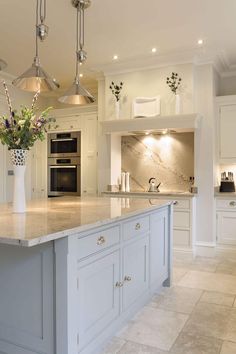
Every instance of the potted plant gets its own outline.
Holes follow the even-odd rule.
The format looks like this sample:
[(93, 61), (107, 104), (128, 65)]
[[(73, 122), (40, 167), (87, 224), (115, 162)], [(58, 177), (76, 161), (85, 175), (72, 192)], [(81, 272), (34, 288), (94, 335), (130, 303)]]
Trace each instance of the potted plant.
[(123, 87), (123, 82), (120, 82), (120, 84), (115, 84), (112, 80), (110, 87), (109, 87), (112, 92), (113, 96), (114, 95), (116, 102), (115, 100), (115, 105), (116, 119), (119, 119), (120, 113), (120, 103), (121, 91)]
[(175, 96), (175, 113), (178, 114), (180, 113), (180, 105), (181, 105), (179, 92), (180, 86), (181, 88), (182, 79), (180, 78), (178, 73), (172, 72), (171, 76), (169, 77), (167, 77), (166, 82), (169, 87), (174, 94)]
[(24, 179), (26, 164), (27, 153), (37, 140), (44, 140), (46, 131), (46, 126), (49, 121), (47, 118), (50, 107), (38, 114), (35, 105), (39, 95), (39, 91), (34, 95), (31, 107), (22, 106), (19, 111), (12, 109), (11, 101), (5, 81), (3, 82), (9, 110), (9, 116), (4, 115), (0, 117), (0, 140), (3, 145), (7, 145), (10, 154), (14, 169), (14, 184), (13, 207), (13, 211), (17, 213), (22, 213), (26, 211), (25, 198), (25, 186)]

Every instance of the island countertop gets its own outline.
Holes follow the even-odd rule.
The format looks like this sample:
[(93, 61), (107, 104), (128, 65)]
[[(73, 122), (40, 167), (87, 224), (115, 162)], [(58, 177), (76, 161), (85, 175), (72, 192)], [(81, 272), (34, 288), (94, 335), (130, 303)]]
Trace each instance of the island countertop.
[(153, 200), (133, 198), (120, 198), (98, 197), (63, 197), (47, 199), (34, 200), (27, 203), (27, 212), (24, 214), (16, 214), (12, 213), (12, 204), (0, 204), (0, 243), (29, 247), (48, 242), (80, 232), (86, 231), (98, 226), (102, 226), (114, 221), (121, 220), (129, 216), (134, 216), (150, 210), (170, 204), (171, 202), (164, 200), (157, 199)]

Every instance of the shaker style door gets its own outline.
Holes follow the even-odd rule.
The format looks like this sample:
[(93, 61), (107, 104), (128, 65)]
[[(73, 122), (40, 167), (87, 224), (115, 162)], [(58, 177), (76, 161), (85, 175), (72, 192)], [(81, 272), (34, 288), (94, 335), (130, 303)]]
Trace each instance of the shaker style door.
[(120, 288), (116, 284), (119, 280), (119, 251), (116, 251), (97, 260), (97, 259), (79, 269), (78, 274), (78, 293), (79, 311), (78, 315), (79, 323), (79, 350), (81, 350), (111, 323), (119, 314), (119, 306)]

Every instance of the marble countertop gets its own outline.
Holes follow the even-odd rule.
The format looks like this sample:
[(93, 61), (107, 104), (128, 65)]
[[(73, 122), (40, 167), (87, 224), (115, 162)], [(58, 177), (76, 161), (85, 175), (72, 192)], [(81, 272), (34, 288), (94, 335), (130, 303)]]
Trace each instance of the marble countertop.
[(144, 197), (150, 196), (150, 198), (155, 197), (179, 197), (193, 197), (197, 196), (197, 195), (187, 191), (186, 192), (176, 191), (172, 191), (154, 192), (144, 192), (140, 191), (122, 192), (112, 192), (106, 191), (102, 193), (106, 195), (126, 196), (139, 196), (141, 197), (146, 196)]
[(1, 204), (0, 223), (0, 243), (29, 247), (54, 240), (80, 232), (92, 229), (92, 228), (102, 226), (114, 221), (121, 220), (127, 217), (136, 215), (160, 207), (170, 204), (170, 202), (158, 199), (150, 201), (148, 199), (130, 198), (121, 198), (99, 197), (90, 198), (90, 197), (62, 197), (55, 198), (36, 200), (31, 201), (27, 203), (27, 212), (24, 214), (12, 214), (12, 204)]
[(215, 197), (220, 197), (229, 199), (232, 198), (236, 198), (236, 192), (215, 192)]

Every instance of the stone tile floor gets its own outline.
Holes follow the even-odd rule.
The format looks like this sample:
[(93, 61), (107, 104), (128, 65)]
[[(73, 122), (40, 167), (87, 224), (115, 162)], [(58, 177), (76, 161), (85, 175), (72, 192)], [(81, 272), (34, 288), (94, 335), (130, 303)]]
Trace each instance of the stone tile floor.
[(173, 284), (171, 288), (165, 288), (158, 294), (154, 296), (150, 303), (145, 306), (108, 344), (101, 354), (218, 354), (236, 354), (236, 257), (223, 258), (219, 256), (214, 258), (208, 258), (198, 257), (194, 259), (188, 255), (186, 256), (175, 254), (174, 259)]

